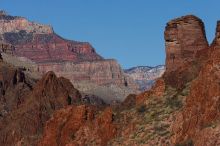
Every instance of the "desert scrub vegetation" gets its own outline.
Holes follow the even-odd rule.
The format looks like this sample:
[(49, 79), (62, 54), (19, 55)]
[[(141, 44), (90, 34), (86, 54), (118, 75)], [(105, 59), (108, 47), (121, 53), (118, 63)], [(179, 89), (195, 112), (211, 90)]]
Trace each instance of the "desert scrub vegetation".
[[(116, 139), (111, 141), (108, 145), (116, 145), (118, 144), (123, 145), (127, 145), (128, 141), (134, 145), (143, 145), (147, 144), (152, 145), (159, 145), (163, 143), (170, 144), (169, 140), (173, 133), (170, 130), (170, 120), (173, 114), (177, 111), (181, 109), (183, 105), (184, 98), (189, 92), (189, 86), (180, 91), (176, 89), (171, 87), (167, 87), (163, 96), (159, 97), (155, 97), (153, 96), (147, 97), (147, 101), (140, 105), (136, 105), (136, 106), (126, 110), (121, 111), (117, 118), (119, 118), (118, 122), (123, 124), (121, 131), (126, 131), (130, 123), (135, 125), (133, 131), (126, 136), (122, 134), (123, 135), (118, 135)], [(126, 123), (125, 120), (123, 120), (126, 119)]]
[(175, 144), (175, 146), (194, 146), (194, 144), (192, 140), (190, 139), (189, 139), (185, 141), (184, 142)]
[(137, 107), (137, 111), (138, 113), (142, 113), (146, 112), (147, 109), (145, 104), (144, 104), (142, 105), (141, 105)]
[(172, 97), (167, 97), (165, 103), (165, 104), (173, 109), (178, 109), (182, 107), (183, 106), (181, 98), (180, 100), (178, 96), (174, 96)]
[(189, 82), (183, 90), (182, 89), (181, 95), (184, 96), (188, 96), (190, 91), (190, 84)]
[(166, 136), (170, 135), (170, 131), (168, 129), (170, 125), (169, 124), (159, 123), (155, 123), (154, 126), (154, 133), (158, 135), (159, 136)]

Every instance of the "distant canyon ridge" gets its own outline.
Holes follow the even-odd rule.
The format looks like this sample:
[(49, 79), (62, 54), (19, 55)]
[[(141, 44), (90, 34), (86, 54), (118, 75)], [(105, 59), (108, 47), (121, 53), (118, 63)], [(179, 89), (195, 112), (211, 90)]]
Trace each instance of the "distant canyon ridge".
[(151, 88), (154, 84), (156, 79), (160, 78), (164, 73), (165, 71), (165, 66), (163, 65), (159, 65), (154, 67), (146, 66), (141, 66), (135, 67), (128, 69), (124, 70), (124, 71), (129, 77), (133, 79), (138, 86), (140, 91), (145, 91), (151, 89)]
[(93, 93), (106, 99), (110, 93), (118, 98), (112, 100), (123, 100), (129, 93), (136, 93), (140, 90), (149, 89), (156, 78), (160, 77), (162, 73), (160, 68), (158, 74), (156, 68), (151, 75), (151, 73), (144, 73), (150, 70), (140, 70), (134, 74), (125, 69), (125, 73), (115, 59), (105, 59), (97, 53), (90, 43), (86, 42), (81, 42), (69, 40), (63, 38), (54, 32), (53, 28), (50, 26), (32, 22), (23, 17), (17, 16), (12, 16), (1, 10), (0, 15), (0, 43), (4, 45), (0, 46), (4, 48), (3, 53), (10, 54), (19, 57), (19, 61), (14, 59), (13, 57), (4, 57), (9, 62), (15, 64), (19, 62), (19, 65), (40, 73), (43, 74), (49, 71), (54, 71), (58, 76), (62, 76), (67, 78), (82, 91), (89, 94)]

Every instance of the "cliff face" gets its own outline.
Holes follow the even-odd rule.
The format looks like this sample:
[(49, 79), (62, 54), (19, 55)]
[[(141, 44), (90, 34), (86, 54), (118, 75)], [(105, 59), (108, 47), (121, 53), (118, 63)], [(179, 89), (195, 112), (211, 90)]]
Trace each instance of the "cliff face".
[(220, 116), (219, 107), (220, 101), (219, 97), (220, 93), (220, 87), (219, 83), (220, 79), (220, 70), (219, 66), (220, 62), (219, 58), (220, 54), (220, 50), (219, 49), (220, 45), (219, 38), (220, 26), (218, 21), (216, 32), (216, 36), (214, 40), (207, 53), (209, 55), (207, 60), (204, 64), (198, 76), (192, 83), (190, 93), (186, 100), (186, 104), (183, 111), (179, 112), (173, 125), (173, 129), (174, 133), (173, 139), (172, 139), (174, 143), (182, 143), (189, 140), (193, 141), (195, 146), (211, 146), (220, 144), (219, 134), (219, 127), (220, 129), (219, 120)]
[[(211, 46), (208, 46), (204, 32), (204, 27), (202, 21), (198, 18), (194, 16), (185, 16), (171, 21), (166, 28), (165, 33), (167, 58), (166, 59), (166, 71), (164, 76), (158, 80), (154, 87), (150, 90), (135, 97), (136, 104), (141, 106), (136, 110), (141, 113), (141, 116), (131, 110), (126, 114), (124, 115), (134, 119), (126, 124), (125, 120), (123, 121), (124, 125), (123, 128), (126, 132), (119, 135), (117, 140), (115, 139), (111, 140), (111, 144), (116, 145), (120, 143), (124, 145), (128, 144), (139, 145), (163, 145), (168, 146), (172, 145), (195, 146), (209, 146), (220, 145), (219, 131), (220, 127), (219, 121), (220, 119), (219, 108), (220, 98), (219, 100), (220, 92), (219, 80), (220, 70), (219, 66), (220, 62), (220, 42), (219, 38), (220, 30), (220, 22), (217, 23), (216, 36)], [(129, 128), (131, 124), (135, 125), (131, 128)], [(135, 99), (131, 98), (132, 102)]]
[(35, 63), (37, 67), (31, 67), (36, 71), (43, 73), (45, 73), (48, 71), (53, 71), (59, 76), (63, 76), (69, 79), (73, 82), (85, 81), (92, 82), (99, 85), (106, 85), (113, 84), (118, 86), (128, 87), (132, 88), (136, 90), (136, 86), (134, 82), (128, 77), (124, 74), (120, 66), (116, 61), (112, 60), (106, 60), (96, 53), (95, 50), (89, 43), (67, 40), (57, 35), (50, 26), (40, 24), (28, 21), (27, 19), (20, 17), (7, 15), (7, 14), (1, 11), (0, 18), (0, 37), (1, 35), (0, 51), (8, 54), (12, 54), (19, 57), (25, 57), (29, 59)]
[(57, 61), (55, 62), (64, 61), (73, 61), (75, 62), (88, 60), (92, 61), (93, 60), (102, 60), (102, 57), (97, 54), (92, 46), (88, 43), (81, 42), (71, 41), (64, 39), (56, 34), (53, 30), (51, 26), (40, 24), (33, 22), (31, 22), (26, 19), (22, 17), (6, 15), (8, 14), (1, 12), (0, 17), (0, 30), (1, 40), (7, 43), (12, 44), (15, 48), (15, 54), (19, 56), (26, 57), (36, 62), (40, 62)]
[(8, 15), (6, 12), (2, 11), (0, 13), (0, 34), (9, 33), (14, 32), (12, 33), (17, 33), (21, 30), (23, 30), (27, 32), (28, 33), (46, 34), (54, 33), (53, 32), (53, 30), (51, 26), (39, 24), (38, 23), (30, 22), (26, 19), (22, 17), (12, 16)]
[(44, 73), (51, 70), (55, 72), (60, 76), (64, 76), (68, 78), (72, 81), (78, 82), (83, 80), (86, 81), (98, 84), (99, 85), (104, 85), (113, 84), (123, 86), (129, 86), (133, 84), (125, 77), (123, 72), (119, 64), (114, 60), (105, 60), (103, 61), (83, 62), (78, 63), (68, 62), (58, 63), (54, 63), (38, 64), (39, 68), (38, 66), (40, 72)]
[(208, 47), (208, 43), (206, 39), (205, 33), (204, 26), (203, 22), (198, 18), (194, 16), (190, 15), (176, 19), (172, 20), (169, 22), (167, 24), (165, 31), (166, 57), (166, 71), (164, 75), (167, 84), (171, 85), (171, 86), (180, 88), (186, 83), (190, 81), (195, 78), (198, 74), (200, 67), (200, 63), (199, 65), (200, 60), (204, 60), (204, 58), (207, 54), (203, 52), (207, 52)]

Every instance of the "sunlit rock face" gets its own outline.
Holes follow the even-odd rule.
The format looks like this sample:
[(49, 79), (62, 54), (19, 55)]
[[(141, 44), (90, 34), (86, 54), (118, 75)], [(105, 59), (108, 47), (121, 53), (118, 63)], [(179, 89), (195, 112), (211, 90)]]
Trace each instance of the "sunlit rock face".
[(102, 57), (97, 54), (92, 46), (88, 43), (84, 42), (80, 42), (68, 40), (65, 39), (56, 34), (51, 26), (29, 21), (25, 18), (17, 16), (11, 16), (1, 10), (0, 17), (0, 30), (1, 40), (7, 43), (11, 44), (15, 46), (15, 55), (21, 56), (29, 58), (36, 62), (44, 62), (53, 61), (57, 62), (62, 61), (72, 61), (76, 62), (88, 60), (90, 61), (95, 60), (102, 60)]
[(167, 83), (173, 86), (180, 87), (185, 83), (191, 80), (197, 76), (200, 66), (200, 62), (199, 62), (203, 57), (207, 55), (208, 43), (205, 34), (204, 25), (202, 21), (198, 18), (195, 16), (189, 15), (183, 17), (172, 20), (168, 22), (165, 30), (165, 35), (166, 57), (166, 71), (164, 76)]
[(192, 82), (191, 87), (190, 93), (186, 100), (186, 104), (183, 110), (180, 112), (178, 114), (172, 128), (174, 133), (172, 139), (173, 143), (182, 143), (189, 140), (193, 141), (195, 146), (208, 146), (219, 145), (220, 140), (219, 137), (219, 122), (220, 114), (219, 110), (220, 98), (220, 66), (219, 67), (220, 61), (219, 57), (220, 55), (219, 42), (219, 38), (220, 26), (218, 21), (217, 25), (215, 38), (213, 42), (209, 48), (208, 54), (208, 58), (202, 67), (197, 78)]
[(72, 81), (79, 82), (83, 80), (85, 81), (94, 83), (98, 85), (108, 85), (112, 84), (120, 86), (125, 86), (130, 87), (134, 89), (136, 86), (133, 82), (133, 80), (126, 76), (125, 76), (123, 71), (118, 63), (114, 60), (104, 60), (100, 61), (95, 61), (89, 62), (89, 61), (77, 63), (70, 62), (52, 63), (42, 63), (38, 65), (39, 67), (39, 71), (43, 73), (44, 73), (51, 70), (57, 73), (58, 76), (64, 76), (68, 78)]
[(2, 11), (0, 11), (0, 34), (2, 34), (12, 32), (17, 33), (22, 30), (26, 31), (27, 33), (44, 34), (48, 34), (53, 33), (53, 30), (51, 26), (47, 25), (40, 24), (33, 22), (31, 22), (24, 18), (23, 17), (13, 16), (8, 15), (6, 12)]
[(91, 82), (100, 85), (107, 85), (112, 84), (127, 87), (135, 88), (135, 83), (125, 75), (119, 64), (114, 60), (106, 60), (101, 57), (89, 43), (85, 42), (81, 42), (69, 40), (63, 38), (56, 34), (51, 26), (28, 21), (26, 18), (15, 16), (11, 16), (1, 10), (0, 15), (0, 42), (3, 42), (5, 44), (9, 44), (13, 47), (8, 47), (11, 52), (16, 56), (21, 57), (25, 57), (36, 63), (38, 67), (35, 67), (35, 71), (42, 73), (46, 73), (48, 71), (53, 71), (59, 76), (63, 76), (69, 79), (74, 83), (76, 81), (80, 81)]
[(97, 108), (89, 106), (82, 105), (80, 106), (72, 107), (68, 107), (57, 111), (53, 116), (46, 124), (43, 136), (40, 140), (38, 146), (46, 146), (51, 145), (55, 146), (64, 145), (92, 145), (105, 146), (109, 140), (113, 138), (116, 134), (116, 124), (114, 124), (113, 112), (111, 108), (107, 108), (102, 112), (97, 110)]

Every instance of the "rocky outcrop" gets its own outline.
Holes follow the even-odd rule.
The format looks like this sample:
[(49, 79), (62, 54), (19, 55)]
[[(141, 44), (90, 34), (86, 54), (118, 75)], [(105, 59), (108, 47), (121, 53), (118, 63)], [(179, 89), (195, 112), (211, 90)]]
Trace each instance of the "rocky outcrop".
[[(174, 20), (167, 24), (165, 33), (167, 57), (166, 60), (166, 71), (164, 76), (158, 80), (154, 87), (149, 91), (143, 93), (136, 96), (136, 104), (140, 106), (137, 111), (142, 114), (137, 119), (137, 114), (133, 113), (132, 119), (127, 125), (123, 131), (129, 131), (122, 135), (119, 143), (115, 138), (112, 145), (116, 145), (120, 143), (126, 144), (139, 145), (143, 144), (150, 145), (163, 145), (167, 146), (174, 145), (184, 145), (207, 146), (220, 145), (219, 136), (219, 94), (220, 89), (219, 84), (219, 66), (220, 62), (219, 57), (220, 55), (218, 34), (219, 36), (219, 22), (217, 28), (216, 37), (211, 46), (209, 47), (206, 40), (203, 23), (200, 19), (194, 16), (185, 16)], [(134, 101), (134, 97), (128, 97), (126, 102)], [(126, 116), (132, 115), (132, 110), (130, 110)], [(131, 131), (129, 125), (135, 123)], [(143, 115), (145, 116), (141, 121), (137, 122)], [(155, 132), (151, 126), (153, 125), (156, 127)], [(125, 122), (128, 118), (124, 118), (123, 122), (126, 126)], [(148, 138), (144, 136), (151, 132)], [(134, 133), (136, 128), (137, 130), (136, 134), (131, 135)], [(141, 122), (145, 123), (141, 126), (140, 126)], [(146, 113), (150, 113), (149, 117)], [(155, 133), (159, 133), (156, 137)], [(164, 134), (166, 138), (163, 140)], [(173, 119), (176, 122), (172, 123)], [(161, 125), (158, 128), (157, 125)]]
[(176, 120), (173, 125), (174, 136), (173, 137), (173, 143), (183, 143), (189, 140), (193, 142), (195, 146), (211, 146), (220, 144), (219, 135), (219, 120), (220, 114), (219, 110), (220, 98), (219, 99), (220, 91), (220, 84), (219, 86), (220, 78), (220, 70), (219, 66), (220, 62), (219, 58), (220, 54), (219, 45), (219, 33), (220, 31), (219, 26), (219, 22), (217, 22), (216, 36), (209, 50), (209, 55), (208, 59), (202, 68), (197, 78), (192, 82), (190, 94), (186, 100), (186, 104), (182, 112), (177, 115)]
[(54, 111), (59, 109), (65, 106), (78, 103), (81, 99), (81, 96), (78, 90), (75, 89), (69, 80), (62, 78), (57, 78), (53, 72), (48, 72), (41, 80), (37, 82), (26, 76), (25, 72), (17, 69), (6, 64), (2, 62), (0, 65), (1, 74), (0, 75), (1, 84), (0, 109), (0, 145), (4, 145), (8, 146), (15, 145), (35, 145), (39, 137), (41, 136), (43, 128), (46, 122), (50, 117)]
[(113, 124), (114, 119), (113, 118), (113, 114), (111, 109), (110, 108), (106, 108), (101, 114), (96, 114), (97, 110), (93, 107), (82, 105), (83, 106), (72, 107), (68, 107), (64, 109), (57, 111), (53, 116), (47, 123), (45, 128), (43, 138), (39, 141), (39, 146), (47, 146), (51, 145), (55, 146), (70, 145), (72, 146), (77, 145), (94, 145), (105, 146), (109, 140), (115, 136), (116, 132), (116, 125)]
[(138, 84), (140, 92), (141, 91), (145, 91), (150, 89), (154, 84), (156, 79), (160, 78), (163, 74), (165, 70), (165, 66), (161, 65), (155, 67), (141, 66), (135, 67), (128, 69), (124, 70), (124, 72)]
[(206, 39), (204, 25), (202, 21), (198, 18), (195, 16), (190, 15), (179, 18), (175, 19), (167, 23), (166, 29), (165, 30), (166, 52), (166, 71), (164, 75), (164, 77), (166, 81), (166, 83), (174, 87), (180, 88), (186, 83), (190, 81), (196, 77), (197, 76), (201, 66), (200, 60), (201, 61), (207, 56), (208, 43)]
[(154, 86), (153, 86), (151, 90), (147, 91), (144, 92), (136, 96), (136, 104), (138, 105), (142, 104), (146, 101), (148, 97), (152, 96), (159, 97), (163, 96), (163, 95), (165, 91), (165, 83), (163, 79), (161, 78), (157, 80)]
[(88, 60), (92, 61), (93, 60), (102, 60), (102, 57), (97, 54), (92, 46), (88, 43), (72, 41), (64, 39), (56, 34), (53, 30), (51, 26), (40, 24), (33, 22), (28, 21), (26, 18), (15, 16), (11, 16), (7, 14), (2, 12), (0, 16), (0, 29), (1, 41), (8, 43), (14, 46), (14, 51), (16, 55), (29, 58), (35, 62), (46, 62), (51, 61), (55, 62), (66, 61), (71, 61), (76, 62)]
[(24, 69), (20, 68), (15, 68), (5, 63), (1, 60), (0, 63), (0, 109), (0, 115), (4, 115), (18, 108), (26, 99), (29, 93), (34, 88), (32, 87), (36, 84), (36, 80), (34, 78), (30, 78), (29, 75), (27, 75)]
[(16, 33), (22, 30), (26, 31), (27, 33), (31, 33), (44, 34), (53, 33), (53, 31), (52, 27), (48, 25), (44, 25), (33, 22), (31, 22), (24, 18), (23, 17), (13, 16), (8, 15), (6, 12), (2, 11), (0, 13), (0, 34), (2, 34), (12, 32)]

